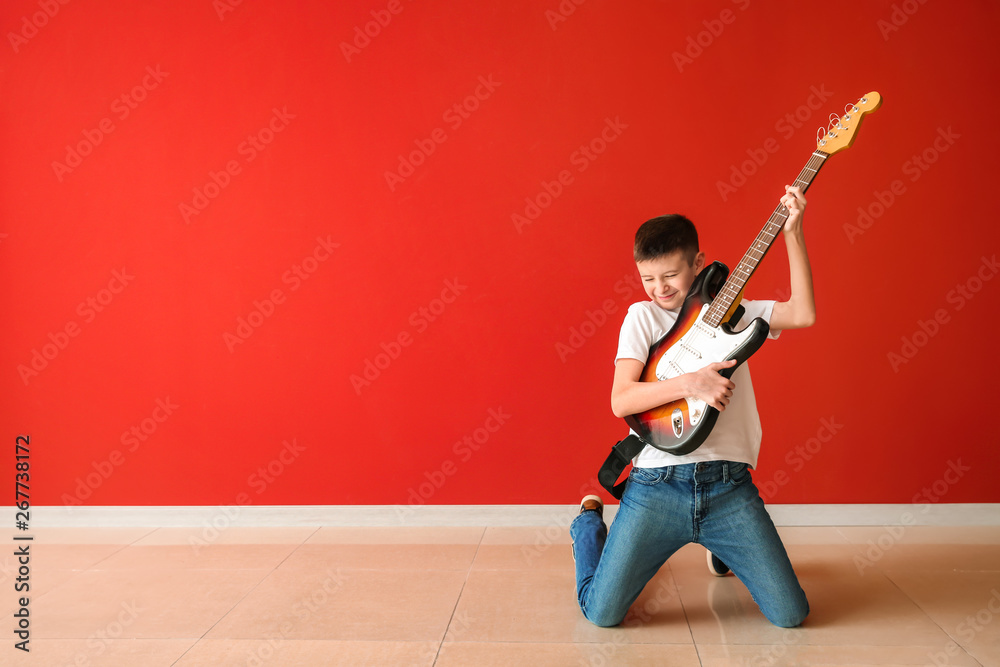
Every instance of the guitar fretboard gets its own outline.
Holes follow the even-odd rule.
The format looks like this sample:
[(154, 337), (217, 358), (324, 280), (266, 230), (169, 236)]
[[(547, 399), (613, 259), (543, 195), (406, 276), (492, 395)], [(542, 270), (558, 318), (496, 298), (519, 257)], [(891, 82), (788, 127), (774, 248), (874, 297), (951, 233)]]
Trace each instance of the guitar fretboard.
[[(706, 313), (704, 320), (707, 324), (714, 327), (718, 326), (730, 309), (781, 230), (788, 216), (788, 209), (783, 205), (779, 204), (727, 280)], [(804, 193), (830, 154), (816, 149), (792, 186), (799, 186)]]

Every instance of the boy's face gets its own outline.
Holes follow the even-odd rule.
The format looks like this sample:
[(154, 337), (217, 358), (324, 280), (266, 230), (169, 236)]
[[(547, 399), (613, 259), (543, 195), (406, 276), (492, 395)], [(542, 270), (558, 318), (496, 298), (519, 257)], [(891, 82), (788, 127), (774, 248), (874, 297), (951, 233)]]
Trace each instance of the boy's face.
[(677, 251), (651, 260), (640, 261), (636, 263), (647, 296), (660, 307), (667, 310), (679, 310), (695, 278), (704, 266), (705, 257), (703, 251), (697, 254), (693, 263), (689, 263), (683, 251)]

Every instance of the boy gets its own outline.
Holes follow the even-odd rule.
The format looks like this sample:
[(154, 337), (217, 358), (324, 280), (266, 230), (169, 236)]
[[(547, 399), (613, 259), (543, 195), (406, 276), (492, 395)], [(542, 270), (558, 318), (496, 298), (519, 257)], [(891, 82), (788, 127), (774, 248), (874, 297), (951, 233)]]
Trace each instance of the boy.
[[(636, 233), (634, 257), (649, 300), (631, 305), (622, 326), (612, 391), (612, 412), (621, 418), (688, 396), (698, 397), (720, 411), (717, 423), (706, 441), (692, 453), (679, 457), (647, 445), (635, 458), (610, 537), (602, 517), (603, 504), (598, 496), (584, 497), (580, 513), (571, 526), (579, 603), (585, 617), (600, 627), (621, 624), (631, 604), (668, 558), (683, 545), (695, 541), (708, 548), (710, 570), (721, 577), (730, 569), (745, 584), (768, 621), (780, 627), (797, 627), (808, 615), (808, 603), (747, 468), (756, 467), (761, 431), (748, 366), (745, 362), (728, 380), (718, 372), (736, 362), (713, 363), (700, 370), (657, 382), (639, 382), (651, 344), (670, 329), (694, 280), (705, 264), (705, 254), (699, 250), (695, 226), (680, 215), (649, 219)], [(782, 330), (809, 327), (816, 319), (810, 266), (802, 232), (802, 218), (806, 203), (800, 188), (787, 186), (780, 201), (789, 211), (783, 230), (789, 263), (791, 297), (785, 302), (742, 300), (745, 312), (737, 331), (759, 316), (770, 322), (770, 338), (777, 338)]]

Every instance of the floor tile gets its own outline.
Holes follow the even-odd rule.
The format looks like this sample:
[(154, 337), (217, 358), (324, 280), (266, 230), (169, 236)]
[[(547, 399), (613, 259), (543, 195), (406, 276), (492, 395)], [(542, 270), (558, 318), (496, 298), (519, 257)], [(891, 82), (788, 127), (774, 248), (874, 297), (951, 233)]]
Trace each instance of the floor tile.
[[(940, 526), (780, 527), (779, 532), (810, 601), (811, 614), (800, 629), (772, 627), (736, 577), (713, 578), (706, 570), (704, 548), (689, 544), (672, 557), (645, 589), (620, 627), (599, 629), (584, 618), (576, 601), (569, 523), (575, 514), (559, 507), (546, 525), (514, 527), (312, 527), (72, 528), (40, 528), (31, 544), (31, 656), (37, 664), (178, 665), (526, 665), (794, 665), (852, 667), (864, 665), (951, 665), (1000, 667), (1000, 526)], [(9, 615), (18, 605), (12, 589), (20, 567), (11, 547), (0, 558), (0, 611)], [(0, 666), (26, 663), (11, 650), (0, 652)]]
[(309, 543), (297, 548), (282, 564), (282, 568), (296, 568), (310, 570), (332, 568), (375, 570), (469, 570), (479, 545), (473, 544), (316, 544)]
[(496, 544), (488, 545), (484, 544), (479, 547), (472, 565), (472, 570), (540, 570), (564, 571), (574, 568), (572, 546), (567, 544), (540, 546), (532, 544)]
[(890, 532), (886, 532), (880, 537), (862, 544), (852, 545), (855, 550), (855, 555), (852, 559), (859, 569), (874, 567), (881, 569), (918, 569), (926, 571), (1000, 571), (1000, 545), (989, 544), (977, 545), (973, 549), (968, 545), (940, 544), (914, 544), (892, 541)]
[(711, 644), (754, 644), (837, 645), (842, 644), (919, 646), (934, 647), (946, 643), (949, 637), (905, 594), (879, 571), (873, 568), (860, 575), (851, 560), (854, 553), (852, 545), (788, 545), (787, 551), (810, 603), (810, 614), (801, 628), (785, 629), (771, 625), (762, 614), (743, 583), (733, 575), (721, 578), (709, 576), (704, 563), (704, 548), (689, 544), (668, 561), (674, 574), (695, 642)]
[(616, 641), (567, 643), (490, 643), (444, 642), (435, 667), (465, 667), (472, 664), (478, 667), (509, 667), (513, 665), (542, 665), (546, 667), (615, 666), (637, 665), (647, 667), (666, 665), (673, 667), (700, 667), (700, 662), (695, 647), (690, 644), (668, 644), (628, 643), (618, 634)]
[(485, 529), (481, 527), (401, 527), (322, 527), (309, 537), (307, 544), (478, 544), (481, 540)]
[[(40, 573), (55, 570), (86, 570), (96, 565), (128, 547), (121, 544), (32, 544), (29, 550), (32, 569)], [(7, 560), (0, 569), (7, 571)], [(11, 566), (15, 559), (12, 554), (9, 558)], [(13, 554), (13, 548), (9, 553)]]
[(199, 642), (176, 663), (177, 667), (198, 667), (204, 665), (227, 667), (246, 667), (250, 665), (301, 665), (305, 666), (348, 665), (355, 667), (432, 667), (439, 647), (438, 641), (414, 642), (384, 641), (352, 641), (281, 639), (262, 640), (207, 639)]
[(955, 571), (922, 571), (915, 569), (899, 570), (887, 570), (885, 574), (950, 636), (933, 650), (936, 655), (951, 655), (959, 646), (985, 665), (1000, 666), (1000, 572), (994, 571), (977, 572)]
[(219, 544), (205, 546), (191, 545), (129, 546), (96, 564), (90, 569), (107, 571), (158, 570), (170, 569), (187, 570), (195, 569), (206, 570), (219, 570), (246, 569), (255, 570), (275, 568), (298, 547), (294, 544)]
[(436, 570), (352, 570), (331, 567), (321, 568), (282, 567), (272, 573), (215, 626), (206, 637), (213, 639), (308, 639), (420, 641), (442, 640), (466, 576), (464, 571)]
[(548, 526), (528, 527), (488, 527), (482, 539), (482, 545), (497, 545), (504, 544), (529, 545), (535, 547), (542, 547), (559, 544), (571, 545), (572, 541), (569, 532), (569, 523), (563, 524), (553, 524)]
[(40, 665), (65, 666), (82, 665), (109, 667), (170, 667), (195, 643), (195, 639), (137, 639), (105, 636), (70, 639), (30, 639), (30, 656), (22, 661), (13, 658), (6, 645), (0, 653), (0, 665)]
[(93, 571), (82, 572), (47, 594), (32, 600), (33, 636), (40, 638), (88, 638), (103, 633), (124, 638), (198, 638), (204, 634), (266, 576), (266, 570), (188, 570), (166, 569), (159, 571), (139, 569), (119, 571)]
[[(897, 646), (810, 646), (782, 643), (761, 645), (723, 645), (699, 644), (698, 649), (702, 667), (724, 667), (760, 665), (769, 665), (785, 667), (849, 667), (950, 665), (965, 667), (975, 667), (979, 664), (966, 653), (943, 657), (935, 656), (925, 647)], [(935, 663), (935, 658), (941, 661)]]
[(819, 527), (786, 526), (776, 528), (783, 543), (787, 545), (792, 544), (834, 544), (847, 543), (848, 541), (838, 528), (825, 526)]
[(232, 526), (219, 530), (209, 525), (199, 527), (172, 527), (160, 528), (150, 531), (134, 542), (132, 546), (177, 545), (200, 546), (234, 544), (301, 544), (320, 529), (316, 527), (303, 526), (275, 527), (250, 527)]
[(91, 527), (44, 527), (42, 528), (33, 528), (31, 532), (35, 543), (52, 544), (131, 544), (141, 539), (148, 534), (156, 532), (156, 528), (138, 527), (130, 528), (120, 527), (116, 528), (108, 527), (95, 528)]
[(836, 529), (849, 543), (864, 544), (870, 540), (875, 541), (886, 536), (892, 538), (894, 543), (911, 544), (989, 544), (996, 545), (1000, 544), (1000, 526), (925, 526), (912, 525), (896, 527), (876, 526), (862, 526), (840, 527)]
[(574, 571), (523, 570), (505, 571), (472, 570), (469, 576), (445, 640), (452, 642), (578, 642), (607, 643), (620, 640), (629, 643), (691, 643), (691, 638), (670, 572), (665, 568), (656, 575), (633, 605), (629, 615), (620, 627), (602, 628), (594, 625), (585, 619), (576, 600)]

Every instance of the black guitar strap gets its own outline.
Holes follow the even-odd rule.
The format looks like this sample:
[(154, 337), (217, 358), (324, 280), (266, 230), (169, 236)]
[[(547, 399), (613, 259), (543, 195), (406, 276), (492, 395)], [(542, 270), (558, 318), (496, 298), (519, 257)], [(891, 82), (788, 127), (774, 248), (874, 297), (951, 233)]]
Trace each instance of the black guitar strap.
[(615, 498), (620, 500), (623, 494), (627, 479), (615, 484), (621, 474), (635, 456), (639, 454), (647, 444), (637, 436), (632, 434), (614, 445), (611, 452), (598, 472), (598, 481)]

